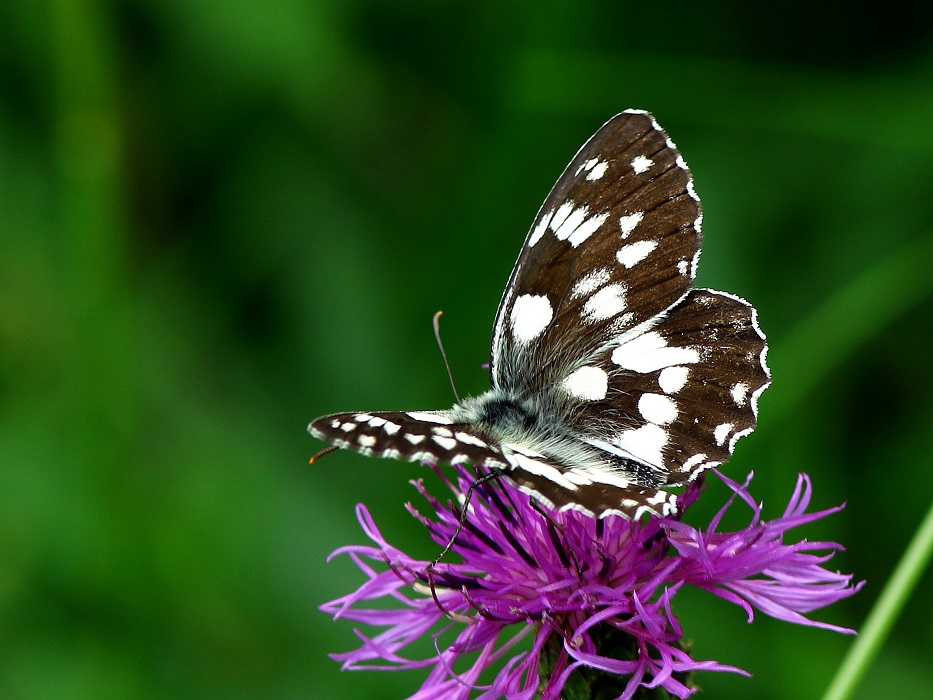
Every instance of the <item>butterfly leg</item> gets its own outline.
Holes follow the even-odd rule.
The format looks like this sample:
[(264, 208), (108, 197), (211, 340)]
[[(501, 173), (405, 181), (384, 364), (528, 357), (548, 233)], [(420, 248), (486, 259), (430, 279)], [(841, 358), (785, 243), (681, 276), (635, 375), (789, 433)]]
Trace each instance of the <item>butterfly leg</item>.
[(457, 527), (455, 531), (440, 554), (433, 561), (426, 569), (433, 570), (443, 557), (448, 553), (464, 526), (468, 511), (468, 507), (472, 497), (475, 488), (490, 481), (500, 477), (505, 473), (503, 469), (491, 468), (488, 473), (478, 478), (471, 483), (465, 495), (464, 504), (461, 510)]

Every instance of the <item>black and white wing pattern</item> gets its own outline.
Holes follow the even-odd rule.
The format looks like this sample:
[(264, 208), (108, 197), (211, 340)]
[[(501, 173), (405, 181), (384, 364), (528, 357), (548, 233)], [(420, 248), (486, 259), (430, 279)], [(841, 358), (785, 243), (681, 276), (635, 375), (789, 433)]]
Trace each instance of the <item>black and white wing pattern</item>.
[(701, 210), (689, 170), (673, 143), (648, 113), (632, 110), (613, 117), (584, 145), (560, 177), (534, 221), (505, 290), (495, 319), (490, 360), (491, 390), (443, 411), (339, 414), (318, 419), (308, 427), (315, 436), (369, 455), (426, 462), (469, 463), (502, 470), (519, 487), (550, 507), (577, 509), (599, 517), (612, 513), (638, 518), (644, 512), (671, 514), (676, 508), (676, 497), (664, 488), (686, 483), (706, 469), (727, 460), (739, 438), (755, 429), (758, 397), (769, 384), (765, 339), (758, 326), (755, 310), (745, 301), (728, 293), (693, 288), (701, 241)]

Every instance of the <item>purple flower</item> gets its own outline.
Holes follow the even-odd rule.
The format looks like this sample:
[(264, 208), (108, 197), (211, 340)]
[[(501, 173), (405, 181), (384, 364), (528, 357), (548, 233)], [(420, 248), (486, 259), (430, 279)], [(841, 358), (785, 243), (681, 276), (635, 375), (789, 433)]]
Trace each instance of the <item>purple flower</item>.
[[(356, 651), (332, 655), (348, 669), (430, 668), (427, 679), (412, 699), (516, 699), (605, 696), (631, 699), (639, 689), (659, 688), (680, 699), (694, 693), (687, 675), (696, 670), (744, 672), (734, 667), (692, 658), (670, 604), (683, 585), (697, 586), (744, 608), (751, 622), (755, 610), (782, 620), (849, 633), (848, 629), (810, 620), (805, 614), (856, 593), (862, 584), (851, 585), (851, 576), (833, 573), (822, 567), (842, 546), (827, 542), (783, 543), (789, 529), (823, 518), (842, 507), (807, 514), (812, 489), (807, 475), (801, 475), (783, 516), (767, 523), (747, 490), (751, 476), (741, 485), (712, 470), (734, 492), (709, 525), (701, 530), (672, 517), (633, 522), (613, 515), (599, 521), (575, 511), (550, 515), (505, 480), (475, 490), (468, 519), (452, 548), (463, 561), (428, 569), (429, 562), (413, 559), (385, 541), (363, 504), (356, 509), (363, 529), (376, 546), (344, 546), (332, 555), (347, 553), (369, 578), (356, 592), (321, 606), (329, 614), (384, 628), (372, 638), (356, 630), (362, 644)], [(414, 484), (434, 509), (433, 519), (408, 506), (439, 545), (445, 545), (456, 530), (459, 514), (455, 505), (434, 500), (419, 481)], [(733, 533), (717, 532), (718, 524), (737, 497), (749, 506), (752, 516), (747, 528)], [(430, 632), (437, 655), (416, 661), (401, 655), (409, 644)], [(456, 484), (446, 482), (459, 499), (475, 477), (462, 467)], [(679, 497), (681, 513), (695, 500), (702, 486), (697, 480)], [(366, 602), (383, 598), (395, 600), (395, 607), (366, 608)], [(381, 562), (377, 571), (367, 561)]]

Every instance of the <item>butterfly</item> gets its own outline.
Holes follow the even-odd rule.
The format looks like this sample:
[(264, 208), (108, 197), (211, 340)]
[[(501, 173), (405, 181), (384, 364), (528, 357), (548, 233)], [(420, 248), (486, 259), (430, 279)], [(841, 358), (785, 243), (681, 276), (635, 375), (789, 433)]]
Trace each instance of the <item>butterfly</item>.
[(756, 428), (758, 398), (770, 383), (766, 342), (753, 307), (737, 295), (693, 287), (700, 253), (702, 212), (690, 171), (672, 141), (648, 112), (630, 109), (610, 119), (583, 146), (563, 172), (537, 214), (507, 284), (494, 321), (489, 366), (491, 390), (458, 402), (450, 410), (340, 413), (315, 419), (308, 428), (312, 436), (366, 455), (426, 463), (469, 464), (502, 475), (539, 502), (554, 510), (575, 509), (599, 518), (613, 513), (636, 519), (647, 513), (664, 516), (677, 513), (676, 494), (667, 488), (682, 485), (729, 458), (738, 440)]

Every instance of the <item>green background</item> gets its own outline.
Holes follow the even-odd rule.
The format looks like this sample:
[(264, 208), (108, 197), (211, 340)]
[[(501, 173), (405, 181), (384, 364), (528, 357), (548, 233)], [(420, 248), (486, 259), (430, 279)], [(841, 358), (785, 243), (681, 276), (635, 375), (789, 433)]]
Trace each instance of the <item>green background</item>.
[[(933, 9), (896, 2), (861, 11), (845, 3), (738, 3), (462, 2), (125, 0), (108, 2), (5, 0), (0, 15), (0, 698), (400, 698), (415, 691), (424, 673), (343, 673), (325, 654), (355, 648), (351, 622), (333, 622), (316, 607), (357, 587), (363, 576), (345, 559), (324, 563), (333, 548), (364, 541), (352, 508), (365, 501), (390, 540), (423, 557), (438, 551), (401, 507), (416, 495), (407, 481), (427, 473), (416, 466), (337, 453), (309, 468), (306, 459), (321, 446), (304, 433), (310, 418), (338, 410), (437, 408), (452, 401), (430, 328), (431, 314), (443, 308), (445, 344), (462, 393), (483, 392), (491, 321), (511, 265), (540, 202), (576, 149), (610, 116), (628, 107), (650, 109), (676, 142), (692, 168), (707, 217), (699, 283), (743, 295), (757, 306), (770, 341), (774, 383), (761, 402), (760, 430), (742, 443), (726, 472), (737, 479), (754, 468), (753, 492), (773, 518), (783, 509), (799, 470), (813, 476), (816, 508), (849, 502), (843, 514), (795, 534), (847, 545), (830, 565), (869, 581), (860, 594), (814, 616), (847, 627), (861, 624), (931, 500), (933, 220)], [(700, 675), (706, 698), (805, 698), (822, 692), (852, 638), (759, 618), (749, 627), (741, 610), (700, 592), (683, 591), (676, 603), (696, 657), (737, 665), (755, 676)], [(857, 697), (917, 697), (933, 685), (933, 578), (927, 573)], [(725, 497), (712, 488), (694, 515)]]

